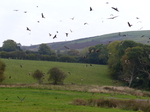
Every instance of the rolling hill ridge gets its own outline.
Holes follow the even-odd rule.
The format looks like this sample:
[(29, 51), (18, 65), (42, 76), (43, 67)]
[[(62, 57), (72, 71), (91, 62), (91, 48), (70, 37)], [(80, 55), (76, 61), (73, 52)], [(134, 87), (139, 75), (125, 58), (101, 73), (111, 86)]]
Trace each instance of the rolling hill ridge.
[[(51, 49), (56, 50), (65, 50), (65, 48), (64, 46), (70, 47), (68, 48), (73, 49), (81, 50), (85, 48), (86, 47), (93, 46), (99, 44), (106, 44), (112, 41), (118, 40), (122, 41), (120, 40), (135, 40), (133, 41), (145, 44), (150, 44), (150, 30), (144, 30), (142, 31), (130, 31), (124, 32), (114, 33), (103, 35), (91, 37), (84, 38), (70, 41), (66, 41), (50, 43), (46, 43)], [(37, 51), (39, 47), (39, 45), (34, 45), (30, 46), (22, 46), (20, 47), (24, 50), (28, 50)]]

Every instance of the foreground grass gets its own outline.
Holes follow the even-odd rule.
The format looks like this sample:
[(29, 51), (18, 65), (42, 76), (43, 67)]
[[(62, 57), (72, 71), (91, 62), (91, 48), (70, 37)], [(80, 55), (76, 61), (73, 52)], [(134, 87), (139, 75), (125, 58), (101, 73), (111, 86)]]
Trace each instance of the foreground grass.
[[(111, 108), (103, 108), (88, 106), (79, 106), (73, 105), (71, 104), (74, 99), (79, 98), (81, 99), (97, 98), (108, 96), (110, 95), (108, 94), (97, 94), (91, 95), (91, 93), (80, 92), (72, 91), (67, 91), (49, 90), (42, 89), (18, 88), (0, 88), (0, 111), (5, 112), (135, 112), (133, 111), (129, 111)], [(16, 97), (18, 96), (21, 98), (25, 97), (24, 101), (22, 102)]]
[[(49, 77), (47, 73), (48, 70), (53, 67), (57, 67), (67, 74), (67, 77), (64, 82), (65, 84), (69, 84), (73, 83), (77, 84), (94, 85), (113, 85), (113, 82), (109, 75), (107, 75), (108, 70), (106, 65), (98, 65), (94, 64), (93, 66), (88, 65), (88, 67), (85, 67), (86, 64), (74, 63), (55, 62), (45, 61), (39, 61), (23, 60), (5, 59), (1, 59), (6, 65), (5, 77), (6, 79), (2, 82), (5, 84), (30, 84), (37, 83), (37, 81), (32, 78), (31, 74), (37, 69), (41, 70), (45, 74), (43, 82), (46, 83), (48, 83), (47, 79)], [(22, 68), (19, 66), (22, 65)], [(11, 75), (11, 79), (9, 78)], [(70, 74), (68, 73), (69, 71), (70, 73)], [(29, 74), (31, 75), (28, 75)]]

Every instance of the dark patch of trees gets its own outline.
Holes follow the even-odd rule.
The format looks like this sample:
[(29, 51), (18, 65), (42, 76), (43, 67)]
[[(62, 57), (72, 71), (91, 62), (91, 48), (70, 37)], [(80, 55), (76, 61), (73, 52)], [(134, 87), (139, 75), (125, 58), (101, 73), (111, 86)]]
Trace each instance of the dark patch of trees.
[(130, 87), (140, 88), (145, 89), (150, 89), (150, 46), (148, 45), (144, 45), (130, 40), (127, 40), (123, 41), (115, 41), (110, 43), (107, 48), (108, 48), (108, 52), (109, 56), (108, 62), (109, 74), (114, 78), (123, 82), (124, 82), (124, 84), (129, 86)]
[(3, 63), (0, 59), (0, 82), (1, 82), (5, 79), (4, 75), (5, 67), (6, 67), (5, 63)]

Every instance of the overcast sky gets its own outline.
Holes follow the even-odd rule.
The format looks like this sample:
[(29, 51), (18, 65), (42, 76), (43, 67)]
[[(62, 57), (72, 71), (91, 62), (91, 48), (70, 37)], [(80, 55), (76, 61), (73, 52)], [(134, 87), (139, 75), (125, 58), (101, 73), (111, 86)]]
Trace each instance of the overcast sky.
[[(18, 43), (20, 43), (23, 45), (32, 45), (44, 43), (49, 43), (53, 42), (66, 41), (77, 39), (94, 36), (101, 35), (109, 33), (120, 32), (125, 31), (150, 30), (150, 5), (149, 7), (150, 1), (148, 0), (0, 0), (0, 46), (2, 46), (4, 41), (8, 39), (11, 39)], [(118, 12), (111, 8), (112, 7), (118, 8), (119, 12)], [(127, 21), (134, 26), (130, 27), (128, 26)], [(44, 13), (45, 18), (42, 18), (41, 13)], [(114, 19), (107, 19), (116, 16), (118, 16)], [(56, 33), (57, 38), (53, 39), (53, 37)], [(27, 26), (31, 31), (26, 30)], [(65, 33), (69, 33), (67, 38)], [(90, 11), (90, 7), (92, 7), (92, 11)], [(53, 35), (49, 37), (49, 33)], [(89, 23), (85, 25), (84, 23)]]

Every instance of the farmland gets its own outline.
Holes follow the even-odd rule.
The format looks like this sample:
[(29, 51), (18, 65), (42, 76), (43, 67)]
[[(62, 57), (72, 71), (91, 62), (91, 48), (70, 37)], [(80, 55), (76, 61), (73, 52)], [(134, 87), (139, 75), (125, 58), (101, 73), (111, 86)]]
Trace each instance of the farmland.
[[(71, 112), (69, 111), (76, 112), (136, 112), (131, 110), (125, 110), (117, 108), (102, 108), (94, 106), (90, 106), (74, 105), (72, 102), (76, 99), (82, 99), (87, 100), (91, 98), (94, 99), (104, 98), (108, 99), (112, 98), (119, 99), (139, 99), (144, 101), (149, 99), (149, 92), (138, 90), (130, 89), (132, 88), (122, 87), (120, 83), (115, 84), (108, 74), (108, 70), (106, 65), (99, 65), (93, 64), (91, 67), (89, 64), (81, 63), (65, 63), (59, 62), (37, 61), (22, 60), (6, 59), (0, 59), (6, 64), (5, 77), (6, 79), (2, 82), (0, 90), (0, 101), (1, 105), (0, 107), (1, 111), (10, 112), (49, 112)], [(67, 78), (64, 81), (64, 85), (54, 85), (50, 84), (47, 80), (48, 76), (47, 71), (53, 67), (57, 67), (67, 74)], [(43, 84), (38, 84), (36, 80), (33, 79), (31, 75), (37, 69), (43, 71), (44, 75)], [(22, 67), (19, 66), (22, 65)]]

